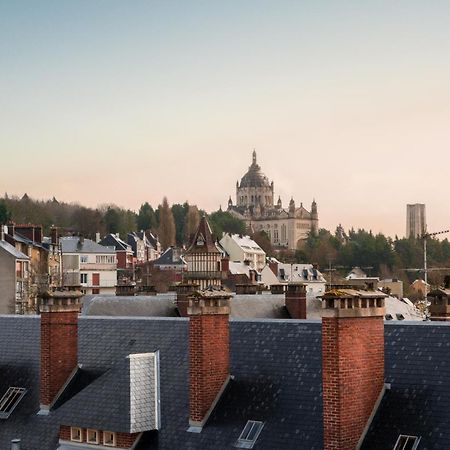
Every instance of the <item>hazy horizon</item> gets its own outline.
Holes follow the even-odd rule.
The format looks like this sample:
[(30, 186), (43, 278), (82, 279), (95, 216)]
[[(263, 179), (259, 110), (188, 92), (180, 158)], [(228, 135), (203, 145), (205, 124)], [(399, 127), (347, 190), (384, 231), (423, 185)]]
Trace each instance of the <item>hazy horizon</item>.
[(93, 207), (110, 202), (136, 211), (145, 200), (156, 207), (166, 195), (171, 203), (191, 202), (209, 211), (225, 208), (230, 194), (235, 202), (235, 183), (246, 173), (254, 147), (263, 171), (274, 182), (276, 200), (279, 194), (286, 206), (291, 196), (309, 210), (313, 197), (318, 202), (319, 226), (332, 230), (339, 225), (405, 236), (407, 203), (426, 203), (428, 230), (435, 231), (450, 228), (450, 212), (445, 206), (447, 192), (436, 169), (450, 167), (450, 26), (450, 2), (428, 4), (416, 1), (340, 2), (184, 2), (138, 1), (130, 3), (115, 1), (81, 2), (0, 2), (0, 101), (0, 148), (3, 163), (0, 167), (0, 192), (22, 196), (25, 192), (33, 198), (62, 200)]

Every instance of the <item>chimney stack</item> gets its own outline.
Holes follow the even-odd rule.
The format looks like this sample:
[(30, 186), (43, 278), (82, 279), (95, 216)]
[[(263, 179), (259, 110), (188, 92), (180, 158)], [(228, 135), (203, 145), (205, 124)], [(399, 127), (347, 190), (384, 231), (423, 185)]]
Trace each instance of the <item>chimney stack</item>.
[(269, 267), (272, 271), (274, 274), (274, 275), (278, 277), (278, 261), (271, 259), (269, 262)]
[(292, 319), (306, 319), (307, 314), (306, 307), (306, 285), (299, 283), (289, 283), (286, 290), (285, 295), (285, 305)]
[(322, 343), (324, 450), (346, 450), (360, 448), (384, 392), (384, 325), (383, 320), (385, 311), (384, 304), (385, 295), (379, 292), (360, 291), (343, 289), (326, 292), (323, 296)]
[(52, 292), (48, 292), (43, 296), (40, 307), (41, 317), (41, 364), (40, 395), (41, 413), (44, 414), (49, 411), (61, 390), (77, 366), (78, 320), (81, 305), (80, 298), (84, 295), (78, 290), (59, 290)]
[(229, 330), (230, 296), (226, 291), (209, 289), (196, 292), (190, 297), (187, 312), (189, 316), (189, 327), (190, 399), (189, 431), (200, 432), (214, 408), (230, 378), (229, 371)]
[(50, 232), (51, 230), (51, 243), (56, 246), (57, 245), (59, 244), (59, 237), (58, 228), (54, 226), (52, 226)]

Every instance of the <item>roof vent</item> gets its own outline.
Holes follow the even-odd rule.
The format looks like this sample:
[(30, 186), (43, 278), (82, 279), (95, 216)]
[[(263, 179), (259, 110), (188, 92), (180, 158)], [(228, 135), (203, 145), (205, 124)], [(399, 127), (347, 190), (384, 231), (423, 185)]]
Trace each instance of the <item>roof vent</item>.
[(11, 450), (20, 450), (21, 446), (21, 439), (13, 439), (11, 442)]
[(386, 314), (385, 316), (385, 320), (393, 320), (393, 316), (390, 314)]
[(404, 320), (405, 318), (403, 314), (399, 313), (396, 314), (397, 320)]
[(416, 450), (420, 441), (420, 437), (414, 436), (404, 435), (400, 435), (397, 440), (397, 441), (393, 450)]
[(264, 423), (260, 421), (249, 420), (246, 424), (243, 430), (236, 443), (235, 442), (235, 447), (239, 448), (252, 449), (258, 437), (262, 430)]

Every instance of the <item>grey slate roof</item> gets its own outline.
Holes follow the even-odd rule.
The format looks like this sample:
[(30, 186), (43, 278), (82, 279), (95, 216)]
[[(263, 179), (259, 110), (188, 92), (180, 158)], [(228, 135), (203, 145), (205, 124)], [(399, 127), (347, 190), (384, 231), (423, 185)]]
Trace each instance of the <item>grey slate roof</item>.
[(171, 246), (169, 248), (165, 250), (163, 254), (160, 257), (153, 261), (154, 266), (173, 265), (180, 266), (180, 268), (186, 264), (184, 260), (181, 256), (177, 258), (174, 254), (174, 250)]
[(70, 236), (68, 237), (61, 237), (60, 240), (62, 248), (62, 253), (90, 253), (111, 254), (115, 254), (115, 250), (114, 247), (107, 247), (99, 244), (89, 239), (81, 239), (77, 236)]
[[(319, 449), (323, 448), (321, 382), (321, 325), (319, 321), (276, 320), (232, 320), (230, 324), (231, 381), (203, 431), (199, 434), (186, 432), (188, 420), (188, 323), (187, 319), (81, 317), (79, 323), (79, 361), (85, 370), (105, 372), (131, 353), (142, 353), (160, 350), (161, 362), (161, 429), (157, 432), (146, 432), (138, 449), (179, 449), (182, 442), (182, 449), (231, 449), (248, 419), (263, 420), (265, 424), (254, 449)], [(385, 327), (386, 345), (386, 380), (392, 387), (385, 397), (364, 444), (363, 449), (392, 450), (399, 433), (420, 435), (422, 439), (419, 450), (446, 449), (450, 438), (450, 386), (448, 381), (450, 370), (450, 323), (387, 323)], [(32, 316), (0, 316), (0, 380), (17, 380), (29, 390), (9, 419), (0, 422), (0, 448), (8, 449), (11, 438), (21, 437), (23, 450), (49, 450), (56, 448), (58, 427), (63, 418), (64, 409), (76, 396), (46, 416), (38, 416), (39, 344), (39, 318)], [(4, 390), (9, 381), (4, 381), (0, 388)], [(106, 416), (102, 419), (114, 421), (114, 417)]]
[(154, 360), (154, 354), (132, 355), (122, 358), (102, 375), (61, 406), (58, 411), (58, 416), (62, 424), (94, 429), (107, 430), (113, 430), (117, 432), (132, 433), (155, 429), (155, 394), (154, 384), (155, 374), (151, 367)]
[(130, 245), (119, 238), (115, 235), (111, 233), (110, 233), (102, 239), (99, 243), (102, 246), (107, 246), (114, 247), (116, 251), (131, 251), (132, 249)]
[(1, 249), (11, 256), (17, 259), (24, 260), (29, 260), (29, 257), (23, 253), (18, 250), (13, 246), (7, 242), (3, 240), (0, 240), (0, 249)]

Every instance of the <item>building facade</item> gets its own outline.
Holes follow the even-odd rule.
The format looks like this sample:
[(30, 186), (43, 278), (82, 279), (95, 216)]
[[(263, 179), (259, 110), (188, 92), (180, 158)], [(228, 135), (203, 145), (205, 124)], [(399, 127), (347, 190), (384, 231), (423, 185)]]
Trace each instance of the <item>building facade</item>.
[(81, 286), (81, 289), (84, 294), (110, 294), (114, 295), (117, 282), (117, 261), (116, 252), (114, 247), (105, 247), (91, 240), (76, 236), (60, 238), (62, 253), (63, 286)]
[(416, 238), (421, 237), (425, 233), (427, 229), (426, 220), (426, 215), (425, 204), (407, 204), (407, 209), (406, 238)]
[(283, 208), (281, 197), (274, 205), (274, 182), (270, 182), (257, 163), (257, 156), (254, 150), (252, 157), (252, 163), (247, 172), (236, 185), (236, 201), (234, 205), (230, 196), (228, 203), (228, 211), (245, 222), (252, 231), (265, 231), (273, 246), (284, 247), (293, 250), (297, 249), (310, 232), (317, 233), (319, 224), (317, 204), (314, 200), (309, 211), (301, 204), (297, 207), (293, 198), (290, 200), (288, 208)]
[(210, 227), (205, 217), (202, 217), (198, 228), (190, 246), (184, 255), (187, 266), (186, 270), (183, 274), (184, 281), (188, 284), (196, 285), (201, 289), (205, 289), (211, 286), (221, 287), (222, 281), (222, 258), (223, 254), (214, 241)]
[(30, 257), (21, 252), (4, 240), (0, 238), (0, 314), (24, 314), (30, 312), (29, 308), (30, 264)]
[(225, 233), (219, 243), (228, 255), (231, 262), (245, 262), (253, 269), (257, 270), (258, 272), (262, 270), (265, 265), (266, 252), (253, 240), (248, 236), (241, 236), (243, 235)]

